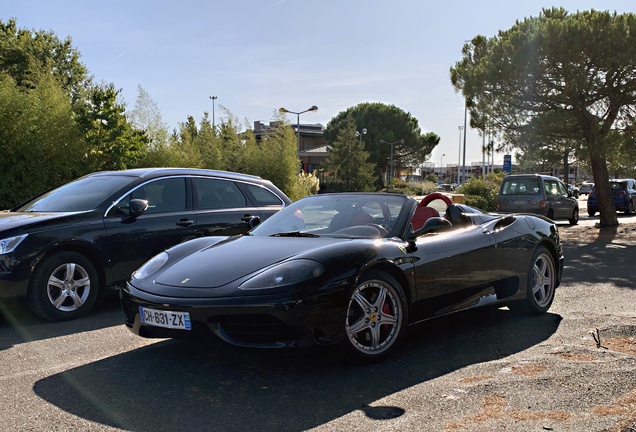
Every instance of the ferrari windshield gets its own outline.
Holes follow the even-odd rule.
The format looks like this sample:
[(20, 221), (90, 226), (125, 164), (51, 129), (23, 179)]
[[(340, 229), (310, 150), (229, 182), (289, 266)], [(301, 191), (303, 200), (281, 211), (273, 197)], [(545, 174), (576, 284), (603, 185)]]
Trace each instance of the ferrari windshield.
[(356, 238), (378, 238), (390, 236), (398, 225), (398, 221), (403, 220), (408, 200), (403, 196), (377, 193), (379, 194), (336, 194), (318, 195), (305, 198), (285, 208), (254, 229), (250, 234), (258, 236), (301, 237), (333, 237)]
[(51, 190), (45, 193), (15, 210), (22, 212), (62, 212), (83, 211), (90, 210), (96, 207), (107, 198), (132, 181), (134, 177), (119, 175), (99, 175), (95, 176), (83, 177)]

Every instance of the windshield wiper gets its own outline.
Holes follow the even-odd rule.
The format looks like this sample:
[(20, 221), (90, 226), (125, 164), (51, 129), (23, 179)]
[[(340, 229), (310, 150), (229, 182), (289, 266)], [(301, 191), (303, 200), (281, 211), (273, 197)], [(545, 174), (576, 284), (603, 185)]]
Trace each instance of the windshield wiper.
[(285, 237), (320, 237), (319, 235), (308, 233), (303, 233), (298, 231), (295, 231), (291, 232), (283, 232), (270, 235), (270, 236)]

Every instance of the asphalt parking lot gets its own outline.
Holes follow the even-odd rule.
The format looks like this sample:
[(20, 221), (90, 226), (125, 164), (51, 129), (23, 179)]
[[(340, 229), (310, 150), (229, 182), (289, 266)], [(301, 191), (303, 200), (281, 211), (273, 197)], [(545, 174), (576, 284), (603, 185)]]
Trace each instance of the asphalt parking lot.
[(0, 425), (1, 431), (117, 431), (256, 431), (261, 430), (376, 431), (600, 431), (633, 432), (636, 428), (636, 295), (633, 260), (636, 255), (636, 216), (619, 216), (620, 231), (602, 235), (592, 227), (599, 217), (589, 218), (582, 207), (579, 227), (560, 223), (566, 258), (564, 278), (550, 312), (540, 317), (518, 317), (504, 309), (458, 314), (433, 321), (407, 336), (401, 348), (388, 361), (371, 367), (343, 363), (335, 347), (285, 350), (242, 349), (215, 342), (207, 346), (195, 346), (170, 340), (144, 340), (126, 331), (117, 298), (109, 298), (88, 317), (68, 323), (50, 323), (39, 320), (20, 304), (2, 305), (0, 321)]

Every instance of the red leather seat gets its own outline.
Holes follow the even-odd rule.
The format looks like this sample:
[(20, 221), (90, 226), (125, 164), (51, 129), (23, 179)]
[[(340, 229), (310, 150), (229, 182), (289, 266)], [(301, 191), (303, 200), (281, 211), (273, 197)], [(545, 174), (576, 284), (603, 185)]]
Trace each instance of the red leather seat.
[(422, 228), (425, 222), (432, 217), (440, 217), (439, 212), (435, 209), (431, 207), (419, 207), (414, 214), (412, 218), (411, 223), (415, 231)]

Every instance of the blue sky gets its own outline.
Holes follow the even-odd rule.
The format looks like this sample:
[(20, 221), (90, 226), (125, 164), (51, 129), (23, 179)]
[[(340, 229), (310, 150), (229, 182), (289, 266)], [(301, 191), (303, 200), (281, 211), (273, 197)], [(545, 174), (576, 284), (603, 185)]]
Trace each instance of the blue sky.
[[(302, 114), (301, 123), (326, 123), (339, 112), (362, 102), (379, 102), (396, 105), (417, 118), (423, 131), (439, 134), (442, 140), (430, 158), (433, 163), (457, 163), (459, 146), (458, 126), (463, 124), (463, 100), (450, 85), (449, 68), (460, 59), (463, 42), (477, 35), (493, 36), (498, 30), (510, 28), (516, 20), (538, 15), (542, 8), (556, 6), (570, 11), (594, 9), (636, 13), (635, 0), (502, 1), (348, 0), (277, 0), (87, 1), (66, 1), (0, 0), (0, 19), (16, 18), (19, 27), (52, 30), (61, 38), (71, 36), (74, 46), (81, 52), (83, 61), (97, 81), (111, 82), (122, 91), (123, 99), (132, 110), (140, 84), (160, 106), (165, 121), (171, 129), (191, 115), (198, 121), (206, 110), (212, 112), (211, 94), (216, 96), (216, 118), (222, 116), (219, 104), (241, 119), (270, 121), (279, 107), (299, 112), (317, 104), (319, 112)], [(467, 161), (481, 161), (481, 138), (469, 128), (467, 143)], [(501, 163), (504, 155), (497, 155), (496, 162)]]

